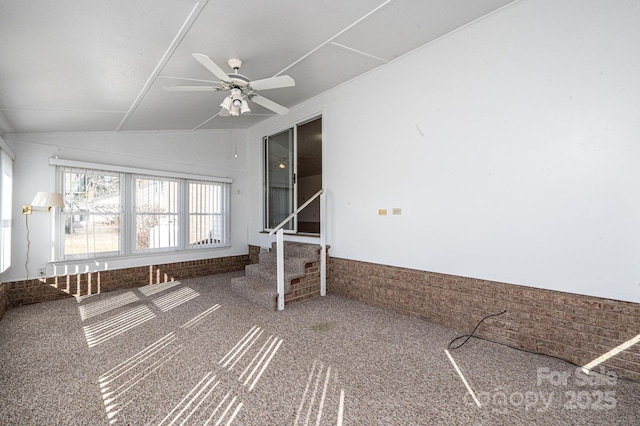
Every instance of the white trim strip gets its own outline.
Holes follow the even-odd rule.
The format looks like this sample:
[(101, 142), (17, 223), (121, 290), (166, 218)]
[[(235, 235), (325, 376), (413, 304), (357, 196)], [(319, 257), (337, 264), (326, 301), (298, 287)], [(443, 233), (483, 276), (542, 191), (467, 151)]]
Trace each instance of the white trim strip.
[(285, 68), (276, 74), (274, 77), (282, 74), (299, 63), (300, 62), (310, 56), (323, 47), (330, 43), (337, 38), (361, 22), (365, 20), (370, 16), (373, 15), (386, 6), (391, 3), (392, 0), (387, 0), (375, 8), (340, 31), (336, 34), (325, 41)]
[(61, 159), (56, 157), (49, 158), (49, 165), (62, 166), (90, 169), (137, 174), (141, 174), (153, 176), (168, 177), (212, 181), (224, 183), (232, 183), (234, 179), (226, 177), (218, 177), (175, 172), (140, 168), (124, 166), (111, 165), (96, 163)]
[(118, 126), (116, 131), (122, 131), (127, 123), (150, 89), (161, 72), (174, 54), (208, 2), (209, 0), (196, 2), (189, 15), (165, 52), (134, 101)]
[(4, 141), (0, 135), (0, 149), (4, 151), (11, 159), (11, 160), (15, 161), (15, 154), (11, 149)]
[(388, 63), (389, 61), (383, 58), (364, 52), (339, 43), (333, 42), (330, 43), (334, 45), (336, 45), (335, 46), (351, 52), (362, 56), (368, 57), (381, 62), (384, 63)]

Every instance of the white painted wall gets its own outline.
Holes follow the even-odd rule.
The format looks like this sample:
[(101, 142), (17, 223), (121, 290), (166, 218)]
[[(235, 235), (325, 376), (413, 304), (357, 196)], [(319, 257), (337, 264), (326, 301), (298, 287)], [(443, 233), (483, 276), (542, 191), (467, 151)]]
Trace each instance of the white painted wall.
[[(640, 303), (640, 24), (640, 1), (562, 0), (521, 1), (355, 80), (292, 109), (288, 115), (267, 120), (248, 130), (249, 170), (262, 170), (261, 136), (323, 112), (324, 186), (328, 192), (328, 239), (332, 256), (630, 301)], [(270, 245), (262, 230), (262, 174), (250, 175), (249, 244)], [(402, 215), (377, 216), (378, 208), (402, 208)]]
[[(179, 253), (163, 254), (88, 262), (66, 262), (63, 267), (57, 266), (54, 272), (63, 273), (83, 272), (111, 268), (119, 268), (244, 254), (248, 252), (247, 242), (246, 151), (246, 130), (221, 130), (217, 131), (177, 132), (34, 134), (4, 135), (4, 140), (15, 152), (12, 251), (12, 266), (2, 275), (1, 280), (6, 282), (24, 279), (26, 275), (27, 238), (25, 216), (21, 214), (21, 205), (30, 204), (37, 191), (55, 191), (55, 166), (48, 166), (49, 158), (55, 156), (64, 159), (220, 177), (229, 177), (233, 179), (231, 194), (231, 247), (223, 249), (202, 250)], [(48, 263), (52, 258), (52, 216), (45, 213), (35, 213), (28, 217), (30, 233), (29, 274), (31, 278), (38, 276), (38, 269), (47, 267), (47, 275), (53, 274), (54, 268)]]

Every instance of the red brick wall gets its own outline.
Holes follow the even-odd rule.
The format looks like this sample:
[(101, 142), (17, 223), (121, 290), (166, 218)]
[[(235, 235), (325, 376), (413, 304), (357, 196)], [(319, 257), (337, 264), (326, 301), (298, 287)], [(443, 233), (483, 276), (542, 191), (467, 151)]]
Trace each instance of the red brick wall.
[[(469, 333), (484, 316), (507, 310), (506, 314), (487, 319), (475, 333), (479, 336), (517, 348), (558, 357), (581, 366), (640, 334), (640, 304), (489, 281), (336, 258), (330, 258), (328, 265), (327, 287), (329, 292), (346, 296), (374, 305), (389, 308), (401, 313), (422, 318), (458, 331), (462, 334)], [(616, 371), (623, 377), (640, 380), (640, 343), (607, 360), (603, 365)]]
[(5, 283), (7, 291), (7, 303), (10, 307), (59, 299), (72, 296), (81, 296), (128, 288), (138, 287), (155, 283), (178, 280), (196, 277), (241, 270), (249, 263), (249, 255), (234, 256), (164, 264), (79, 274), (27, 280)]
[(286, 306), (292, 303), (298, 302), (320, 295), (320, 262), (307, 263), (305, 266), (305, 273), (304, 277), (291, 280), (291, 292), (285, 295), (285, 306)]
[(250, 264), (255, 264), (259, 263), (259, 256), (261, 249), (259, 246), (249, 245), (249, 254)]

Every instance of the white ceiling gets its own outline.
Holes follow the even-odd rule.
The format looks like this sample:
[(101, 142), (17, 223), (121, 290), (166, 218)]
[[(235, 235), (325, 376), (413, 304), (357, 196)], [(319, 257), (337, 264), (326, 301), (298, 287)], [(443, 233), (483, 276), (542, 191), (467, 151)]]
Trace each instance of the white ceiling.
[(240, 72), (253, 80), (288, 74), (297, 82), (295, 87), (260, 91), (261, 95), (289, 108), (440, 37), (513, 1), (503, 0), (276, 0), (270, 2), (255, 0), (0, 0), (0, 134), (43, 132), (171, 130), (247, 128), (272, 114), (269, 110), (251, 103), (252, 115), (237, 117), (218, 117), (219, 105), (228, 92), (168, 92), (162, 86), (218, 83), (217, 78), (191, 56), (195, 52), (206, 54), (228, 73), (227, 59), (238, 58), (244, 60)]

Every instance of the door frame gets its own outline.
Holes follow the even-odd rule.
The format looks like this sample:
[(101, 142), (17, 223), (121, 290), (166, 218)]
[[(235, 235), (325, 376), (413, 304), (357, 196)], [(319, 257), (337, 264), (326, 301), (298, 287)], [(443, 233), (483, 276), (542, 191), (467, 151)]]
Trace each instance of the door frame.
[[(319, 119), (321, 120), (321, 147), (319, 155), (319, 160), (321, 163), (321, 187), (324, 183), (324, 144), (322, 141), (324, 138), (324, 113), (318, 112), (304, 118), (291, 122), (284, 126), (269, 132), (261, 138), (262, 144), (263, 189), (262, 199), (263, 209), (263, 231), (268, 232), (272, 230), (269, 226), (269, 201), (268, 192), (269, 188), (268, 175), (269, 171), (268, 164), (268, 149), (267, 142), (269, 137), (275, 136), (291, 130), (293, 138), (292, 149), (293, 176), (292, 195), (294, 210), (298, 207), (298, 184), (299, 180), (298, 167), (298, 128), (301, 126)], [(285, 233), (294, 235), (298, 234), (298, 219), (294, 216), (292, 229), (282, 228)], [(322, 227), (322, 217), (319, 217), (320, 227)], [(304, 233), (304, 235), (316, 235), (314, 234)]]

